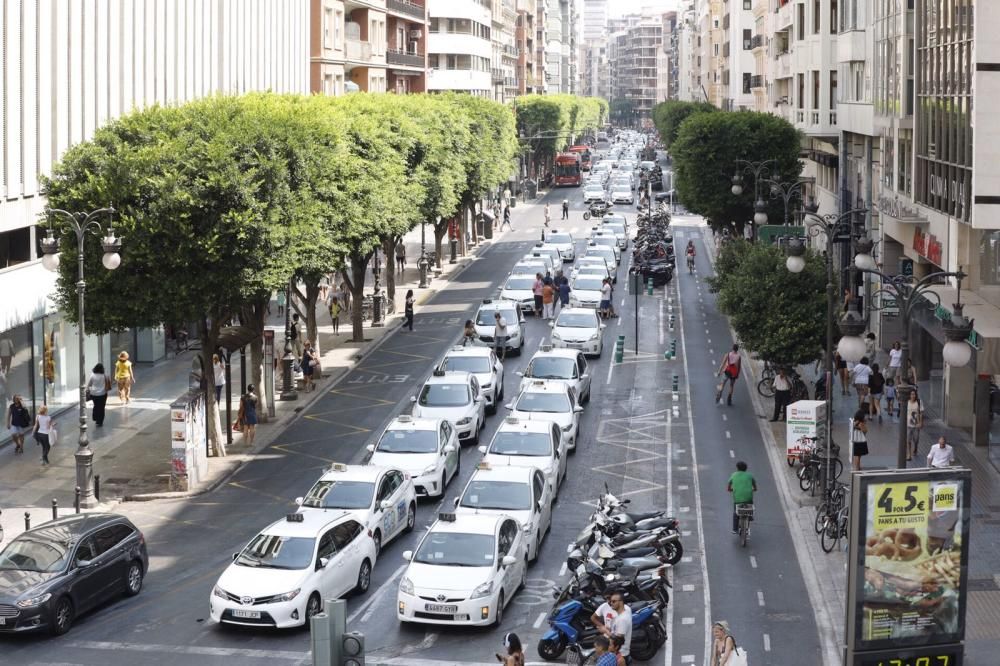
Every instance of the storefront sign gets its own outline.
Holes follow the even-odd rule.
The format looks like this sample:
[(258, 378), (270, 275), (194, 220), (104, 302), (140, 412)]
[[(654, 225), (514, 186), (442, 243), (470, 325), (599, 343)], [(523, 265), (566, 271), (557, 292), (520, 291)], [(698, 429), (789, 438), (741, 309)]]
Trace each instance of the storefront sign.
[[(971, 473), (964, 468), (863, 473), (855, 476), (852, 492), (852, 534), (849, 571), (848, 632), (849, 664), (936, 663), (953, 665), (958, 661), (919, 661), (937, 655), (933, 646), (954, 646), (964, 639), (971, 494)], [(902, 654), (918, 647), (915, 663)]]
[(932, 263), (939, 266), (942, 264), (943, 246), (937, 239), (935, 235), (924, 233), (918, 226), (914, 231), (914, 235), (912, 247), (917, 253), (926, 258)]
[(789, 405), (786, 409), (786, 455), (789, 462), (793, 462), (798, 459), (801, 453), (816, 448), (822, 449), (825, 445), (826, 435), (826, 401), (801, 400)]
[(878, 200), (876, 205), (877, 211), (881, 214), (898, 220), (907, 221), (924, 221), (924, 218), (920, 217), (915, 210), (908, 207), (903, 204), (898, 197), (893, 197), (881, 196)]

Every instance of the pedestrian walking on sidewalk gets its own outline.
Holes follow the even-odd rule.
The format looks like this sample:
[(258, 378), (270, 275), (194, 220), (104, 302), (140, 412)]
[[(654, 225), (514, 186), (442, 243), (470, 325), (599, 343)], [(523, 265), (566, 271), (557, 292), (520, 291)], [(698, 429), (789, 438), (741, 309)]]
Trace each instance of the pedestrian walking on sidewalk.
[(849, 374), (846, 360), (841, 356), (839, 352), (834, 352), (834, 358), (836, 369), (836, 374), (840, 381), (842, 393), (842, 395), (849, 395)]
[(866, 349), (865, 354), (870, 359), (870, 363), (875, 363), (877, 360), (877, 354), (876, 337), (874, 333), (870, 332), (866, 334), (864, 341)]
[(550, 221), (550, 208), (549, 203), (546, 203), (544, 207), (544, 227), (549, 227)]
[(412, 332), (414, 324), (414, 306), (415, 300), (413, 290), (409, 289), (406, 294), (404, 310), (405, 320), (404, 327)]
[(344, 312), (349, 316), (351, 312), (351, 293), (347, 285), (346, 281), (341, 281), (338, 294)]
[(292, 319), (290, 327), (290, 338), (294, 348), (297, 359), (301, 359), (303, 354), (303, 345), (299, 327), (300, 316), (296, 313), (292, 315)]
[(39, 407), (35, 420), (33, 431), (34, 437), (36, 441), (42, 448), (41, 462), (43, 466), (49, 465), (48, 455), (51, 448), (50, 437), (53, 427), (52, 420), (48, 413), (48, 405), (43, 405)]
[(542, 291), (543, 311), (545, 320), (552, 320), (554, 317), (554, 310), (556, 295), (556, 291), (552, 282), (544, 285)]
[(885, 383), (885, 379), (880, 370), (879, 365), (876, 363), (871, 366), (872, 371), (869, 380), (869, 385), (868, 385), (870, 397), (869, 406), (869, 413), (872, 418), (878, 417), (878, 423), (882, 422), (882, 417), (881, 400), (883, 395)]
[(334, 334), (339, 334), (339, 328), (341, 309), (341, 305), (338, 297), (335, 295), (331, 297), (329, 308), (329, 312), (331, 319)]
[(869, 364), (869, 358), (865, 355), (854, 367), (852, 372), (853, 376), (853, 383), (857, 394), (858, 404), (859, 408), (866, 408), (866, 404), (868, 396), (869, 381), (872, 370)]
[(906, 404), (907, 449), (907, 461), (918, 455), (920, 433), (922, 429), (924, 412), (922, 402), (919, 398), (916, 390), (910, 390), (909, 395), (909, 399)]
[(907, 358), (903, 371), (903, 378), (902, 383), (913, 387), (917, 387), (917, 372), (910, 358)]
[(303, 387), (305, 391), (311, 391), (313, 387), (314, 381), (313, 377), (315, 369), (318, 367), (319, 363), (310, 341), (306, 340), (303, 346), (303, 352), (300, 366), (303, 374)]
[(221, 360), (219, 354), (213, 354), (213, 371), (214, 387), (216, 399), (216, 403), (219, 403), (221, 399), (221, 394), (226, 382), (226, 366)]
[(900, 342), (895, 341), (888, 353), (889, 361), (885, 374), (887, 380), (891, 379), (897, 381), (901, 371), (902, 354)]
[(939, 437), (937, 446), (932, 446), (927, 458), (927, 466), (931, 468), (945, 468), (954, 464), (955, 457), (953, 447), (948, 444), (945, 437)]
[(98, 363), (93, 367), (92, 372), (87, 384), (87, 393), (93, 403), (92, 417), (97, 427), (102, 427), (105, 417), (105, 409), (109, 391), (112, 385), (111, 380), (105, 373), (105, 369), (102, 363)]
[(284, 317), (285, 313), (286, 303), (286, 294), (283, 288), (277, 291), (276, 299), (278, 312), (278, 317)]
[(896, 403), (897, 393), (894, 380), (890, 378), (891, 379), (886, 379), (885, 388), (886, 410), (889, 416), (894, 419), (895, 422), (898, 422), (897, 413), (896, 411), (897, 407)]
[(402, 239), (397, 241), (395, 249), (395, 254), (397, 269), (400, 275), (403, 275), (406, 261), (406, 250)]
[(115, 366), (115, 380), (117, 385), (118, 395), (120, 403), (127, 404), (130, 402), (131, 390), (136, 381), (134, 375), (132, 364), (126, 351), (121, 351)]
[(855, 414), (853, 418), (851, 436), (853, 467), (854, 471), (862, 471), (862, 466), (861, 459), (869, 453), (867, 438), (868, 428), (866, 421), (866, 413), (864, 409), (859, 409)]
[(720, 400), (727, 383), (729, 384), (729, 390), (727, 398), (727, 405), (731, 406), (735, 383), (739, 376), (741, 369), (741, 358), (738, 344), (734, 344), (731, 350), (724, 355), (717, 374), (725, 377), (717, 389), (716, 402)]
[(569, 202), (567, 198), (562, 201), (562, 220), (569, 220)]
[(325, 275), (320, 279), (319, 285), (320, 293), (320, 300), (325, 303), (327, 300), (330, 284), (329, 277)]
[(247, 445), (252, 445), (255, 437), (255, 431), (258, 420), (257, 414), (258, 396), (255, 394), (253, 384), (247, 385), (247, 391), (241, 398), (240, 410), (244, 436), (245, 436)]
[(500, 231), (502, 231), (504, 226), (506, 225), (508, 229), (512, 231), (510, 207), (508, 206), (504, 208), (503, 215), (503, 221), (500, 226)]
[(775, 391), (773, 416), (770, 422), (784, 421), (786, 409), (791, 400), (791, 383), (788, 378), (784, 366), (778, 369), (778, 374), (773, 381), (773, 387)]
[(16, 393), (7, 411), (6, 427), (11, 433), (13, 441), (15, 445), (15, 455), (23, 453), (24, 437), (31, 427), (31, 418), (30, 413), (23, 403), (22, 397)]

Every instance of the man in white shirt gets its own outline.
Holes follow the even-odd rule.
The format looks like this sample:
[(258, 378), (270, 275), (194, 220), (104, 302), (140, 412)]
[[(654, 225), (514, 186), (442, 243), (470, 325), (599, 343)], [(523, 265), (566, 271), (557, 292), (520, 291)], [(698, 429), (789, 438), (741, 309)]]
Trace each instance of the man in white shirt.
[(872, 372), (871, 368), (868, 364), (869, 360), (868, 357), (863, 357), (860, 361), (853, 369), (853, 382), (858, 395), (859, 407), (864, 407), (867, 398), (869, 378)]
[(624, 637), (620, 653), (629, 662), (631, 636), (632, 632), (632, 617), (631, 610), (624, 602), (622, 593), (616, 591), (611, 594), (607, 602), (601, 605), (591, 617), (591, 621), (600, 633), (609, 637), (613, 634), (618, 634)]
[(953, 447), (947, 443), (945, 437), (943, 436), (939, 438), (937, 446), (932, 447), (927, 457), (927, 461), (928, 467), (935, 468), (945, 468), (951, 466), (954, 462), (954, 454)]
[(889, 364), (885, 376), (886, 380), (891, 379), (897, 381), (901, 372), (902, 358), (902, 352), (900, 343), (898, 341), (893, 343), (892, 348), (888, 351), (889, 359)]
[(508, 337), (508, 325), (504, 317), (498, 311), (494, 313), (495, 317), (494, 345), (495, 351), (502, 361), (505, 358), (506, 345)]

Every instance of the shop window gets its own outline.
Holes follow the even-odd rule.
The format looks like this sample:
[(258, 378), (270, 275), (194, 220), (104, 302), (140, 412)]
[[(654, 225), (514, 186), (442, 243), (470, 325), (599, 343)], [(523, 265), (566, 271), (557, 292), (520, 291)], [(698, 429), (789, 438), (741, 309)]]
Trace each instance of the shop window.
[(31, 227), (23, 227), (18, 229), (0, 233), (0, 270), (31, 260)]

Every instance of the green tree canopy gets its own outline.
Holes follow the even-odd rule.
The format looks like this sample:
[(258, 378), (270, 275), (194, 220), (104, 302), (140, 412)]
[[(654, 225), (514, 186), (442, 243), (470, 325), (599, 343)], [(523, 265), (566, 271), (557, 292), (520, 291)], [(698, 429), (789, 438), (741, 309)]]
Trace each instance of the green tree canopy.
[(665, 148), (669, 150), (675, 140), (680, 126), (691, 114), (719, 111), (715, 106), (707, 102), (694, 102), (675, 100), (669, 100), (658, 104), (653, 109), (653, 121)]
[(795, 275), (786, 269), (784, 252), (777, 246), (734, 240), (723, 245), (716, 264), (716, 275), (707, 279), (713, 292), (718, 293), (718, 306), (729, 318), (738, 338), (746, 349), (766, 360), (782, 364), (798, 364), (812, 362), (821, 354), (825, 342), (826, 326), (826, 270), (824, 261), (814, 253), (807, 254), (805, 270)]

